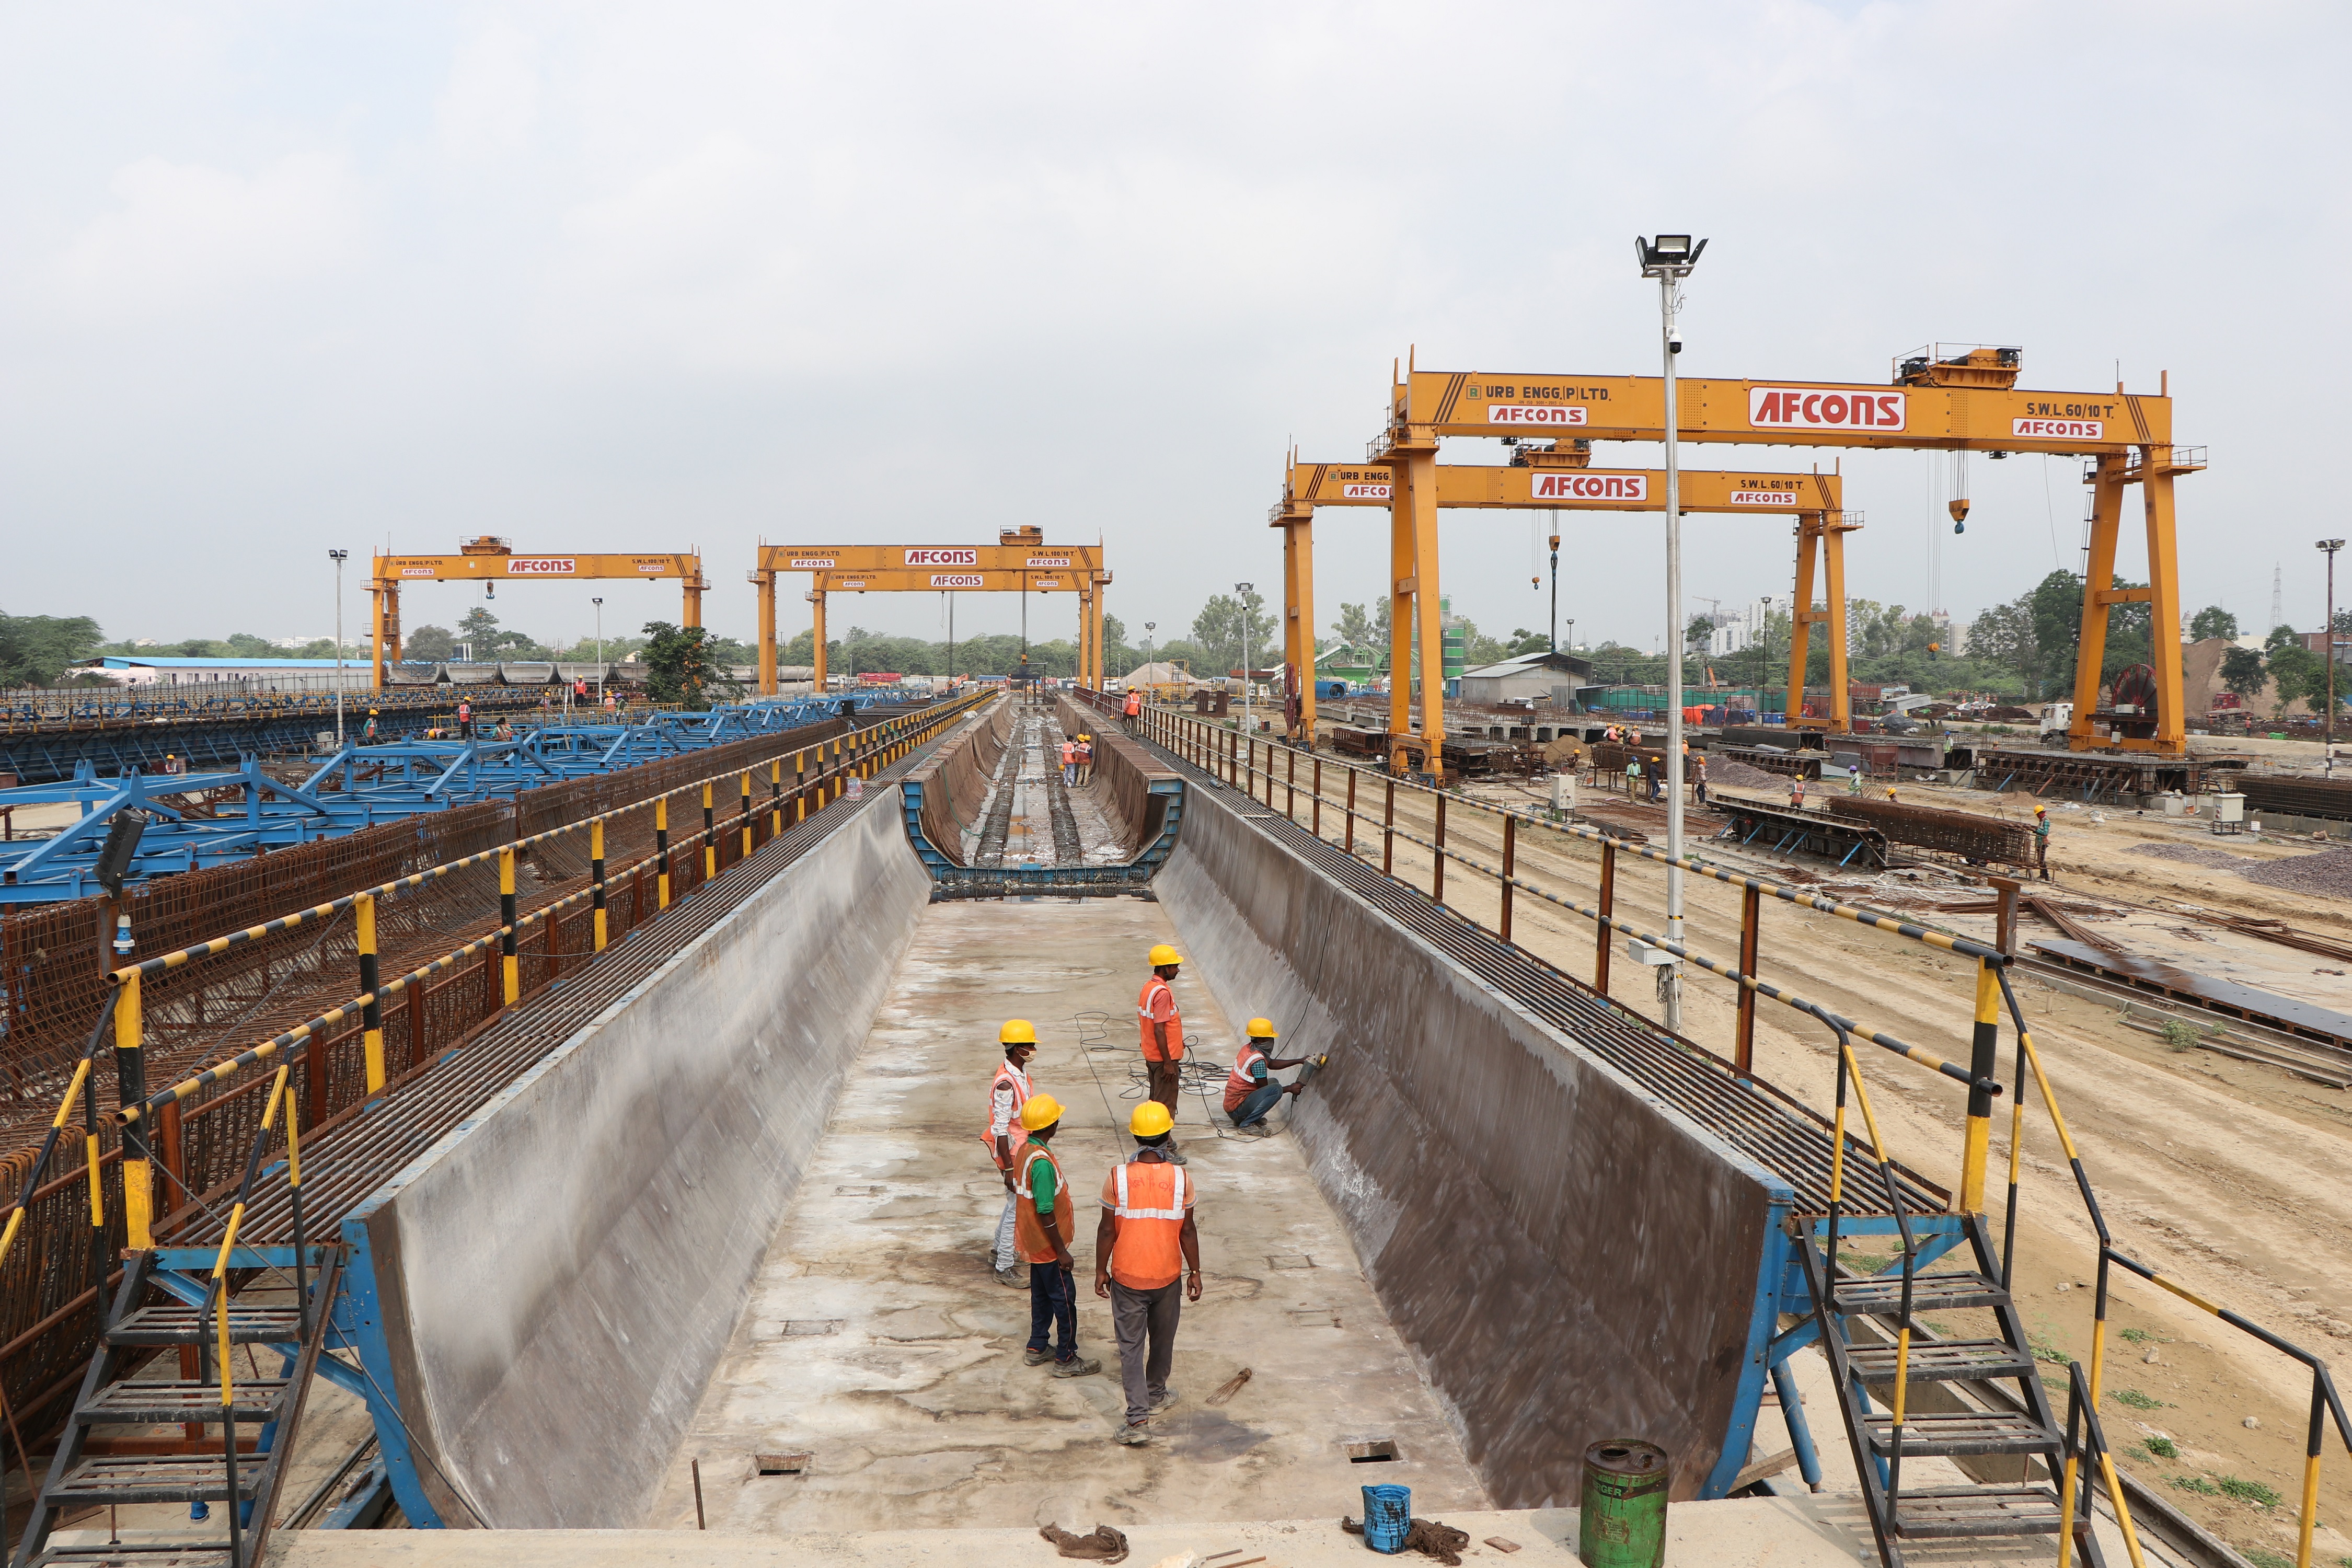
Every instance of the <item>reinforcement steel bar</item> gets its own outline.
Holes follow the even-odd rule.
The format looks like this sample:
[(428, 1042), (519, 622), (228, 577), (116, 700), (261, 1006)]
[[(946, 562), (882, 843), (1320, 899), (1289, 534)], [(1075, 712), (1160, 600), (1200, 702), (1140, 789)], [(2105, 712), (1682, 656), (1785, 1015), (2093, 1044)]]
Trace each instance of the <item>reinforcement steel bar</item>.
[(1958, 811), (1864, 797), (1832, 797), (1827, 801), (1828, 809), (1838, 816), (1863, 821), (1880, 830), (1888, 841), (1960, 856), (1974, 861), (2029, 867), (2034, 864), (2034, 839), (2029, 824)]

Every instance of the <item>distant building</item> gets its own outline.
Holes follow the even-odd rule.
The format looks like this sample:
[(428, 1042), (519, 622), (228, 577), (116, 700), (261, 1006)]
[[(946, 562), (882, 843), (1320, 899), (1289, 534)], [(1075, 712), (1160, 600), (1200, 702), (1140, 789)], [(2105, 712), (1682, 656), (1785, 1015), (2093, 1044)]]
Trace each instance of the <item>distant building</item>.
[(1471, 702), (1488, 703), (1518, 700), (1555, 700), (1555, 689), (1567, 689), (1580, 703), (1582, 690), (1593, 687), (1591, 661), (1564, 653), (1538, 652), (1465, 670), (1458, 682), (1461, 700)]
[(1771, 606), (1770, 599), (1759, 598), (1747, 605), (1729, 610), (1716, 623), (1706, 649), (1710, 658), (1719, 658), (1743, 650), (1762, 640)]
[[(83, 661), (75, 668), (129, 687), (189, 687), (244, 684), (254, 688), (280, 690), (334, 690), (339, 670), (334, 659), (139, 657), (102, 656)], [(365, 658), (347, 658), (342, 666), (341, 684), (345, 690), (369, 689), (373, 672)]]

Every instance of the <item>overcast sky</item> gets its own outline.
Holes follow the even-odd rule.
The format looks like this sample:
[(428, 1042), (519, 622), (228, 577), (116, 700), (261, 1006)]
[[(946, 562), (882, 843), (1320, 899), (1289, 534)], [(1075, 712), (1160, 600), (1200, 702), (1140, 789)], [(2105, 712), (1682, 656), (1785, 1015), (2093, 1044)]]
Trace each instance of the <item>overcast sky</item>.
[[(2332, 385), (2346, 363), (2347, 9), (2339, 5), (1809, 4), (1452, 5), (207, 5), (16, 4), (0, 22), (0, 609), (96, 616), (110, 636), (321, 635), (332, 623), (327, 549), (446, 551), (484, 531), (532, 551), (701, 549), (715, 629), (750, 637), (756, 542), (982, 542), (1016, 522), (1108, 547), (1111, 613), (1167, 637), (1236, 578), (1279, 588), (1279, 537), (1264, 525), (1289, 441), (1310, 458), (1357, 459), (1380, 426), (1391, 361), (1413, 347), (1423, 368), (1654, 374), (1657, 299), (1629, 254), (1635, 232), (1688, 228), (1712, 241), (1687, 290), (1685, 374), (1882, 381), (1895, 354), (1931, 340), (2022, 344), (2027, 386), (2152, 391), (2168, 369), (2181, 441), (2210, 444), (2211, 468), (2180, 483), (2182, 596), (2265, 626), (2278, 563), (2290, 621), (2321, 622), (2317, 537), (2347, 532)], [(1927, 607), (1966, 617), (2079, 558), (2083, 489), (2064, 459), (1974, 460), (1969, 532), (1953, 538), (1938, 501), (1948, 457), (1849, 455), (1850, 595)], [(1664, 626), (1661, 528), (1654, 517), (1584, 514), (1566, 527), (1560, 611), (1584, 637), (1654, 646)], [(1542, 626), (1525, 514), (1447, 513), (1444, 588), (1486, 630)], [(1692, 608), (1790, 588), (1785, 523), (1698, 517), (1688, 524)], [(1318, 621), (1381, 592), (1386, 545), (1381, 513), (1326, 510), (1318, 522)], [(588, 635), (590, 585), (531, 584), (499, 599), (508, 624), (545, 637)], [(937, 596), (875, 595), (838, 606), (835, 623), (939, 636)], [(670, 588), (612, 584), (607, 629), (677, 615)], [(1805, 468), (1811, 453), (1686, 448), (1694, 467)], [(411, 593), (406, 624), (450, 623), (473, 601), (452, 586)], [(957, 630), (1011, 629), (1016, 602), (970, 596)], [(1032, 609), (1034, 634), (1067, 630), (1066, 597)], [(348, 582), (346, 626), (364, 625), (363, 569)], [(1500, 461), (1495, 443), (1462, 441), (1446, 461)], [(1600, 462), (1652, 463), (1656, 449), (1618, 446)]]

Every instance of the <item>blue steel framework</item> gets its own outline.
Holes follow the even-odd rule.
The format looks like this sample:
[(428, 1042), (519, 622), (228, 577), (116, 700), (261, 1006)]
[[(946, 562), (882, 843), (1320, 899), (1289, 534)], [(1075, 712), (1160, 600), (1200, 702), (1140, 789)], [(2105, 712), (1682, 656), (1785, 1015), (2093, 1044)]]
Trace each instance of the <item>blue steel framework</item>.
[[(235, 769), (168, 774), (135, 769), (104, 779), (86, 759), (65, 782), (0, 789), (0, 807), (75, 803), (82, 816), (55, 837), (0, 844), (0, 907), (83, 899), (100, 891), (94, 870), (114, 816), (135, 809), (150, 818), (127, 880), (190, 871), (404, 818), (788, 729), (848, 710), (893, 702), (892, 694), (860, 692), (830, 699), (758, 702), (690, 713), (660, 713), (636, 722), (561, 724), (520, 728), (509, 740), (415, 740), (365, 745), (352, 742), (312, 765), (299, 783), (284, 783), (264, 772), (256, 755), (241, 755)], [(212, 816), (160, 799), (240, 789), (243, 802)]]

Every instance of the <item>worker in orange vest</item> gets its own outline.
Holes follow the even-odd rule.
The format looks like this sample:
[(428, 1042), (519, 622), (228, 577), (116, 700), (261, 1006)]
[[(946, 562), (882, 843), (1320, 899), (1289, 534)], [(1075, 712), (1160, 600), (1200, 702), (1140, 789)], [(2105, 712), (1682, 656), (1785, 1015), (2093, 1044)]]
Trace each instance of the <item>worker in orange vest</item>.
[(1142, 708), (1142, 693), (1140, 688), (1133, 688), (1127, 692), (1124, 706), (1124, 715), (1131, 731), (1139, 728), (1139, 718)]
[(1077, 783), (1082, 785), (1091, 783), (1094, 750), (1091, 734), (1081, 733), (1077, 738), (1075, 754)]
[(1268, 1053), (1277, 1036), (1273, 1022), (1263, 1016), (1251, 1019), (1225, 1087), (1223, 1106), (1237, 1129), (1265, 1132), (1272, 1131), (1265, 1120), (1283, 1096), (1299, 1093), (1304, 1083), (1284, 1085), (1271, 1077), (1274, 1071), (1302, 1065), (1310, 1058), (1272, 1058)]
[[(1171, 983), (1184, 960), (1171, 945), (1155, 944), (1148, 955), (1152, 970), (1139, 996), (1140, 1046), (1147, 1069), (1149, 1098), (1168, 1110), (1171, 1122), (1180, 1097), (1181, 1070), (1185, 1047), (1182, 1021), (1173, 998)], [(1171, 1141), (1167, 1156), (1179, 1165), (1187, 1162)]]
[(1022, 1140), (1013, 1132), (1021, 1109), (1033, 1096), (1026, 1068), (1036, 1048), (1036, 1034), (1031, 1020), (1009, 1019), (999, 1029), (1003, 1057), (991, 1083), (988, 1111), (982, 1137), (1002, 1177), (1007, 1195), (994, 1238), (992, 1267), (997, 1282), (1013, 1289), (1024, 1285), (1016, 1236), (1018, 1197), (1013, 1169), (1013, 1146)]
[(1147, 1100), (1131, 1112), (1129, 1129), (1139, 1147), (1131, 1160), (1114, 1167), (1103, 1184), (1097, 1239), (1096, 1295), (1110, 1300), (1126, 1400), (1126, 1421), (1117, 1436), (1126, 1446), (1149, 1444), (1150, 1415), (1178, 1397), (1168, 1384), (1182, 1301), (1199, 1301), (1202, 1287), (1192, 1184), (1168, 1151), (1173, 1123), (1165, 1107)]
[(1059, 754), (1066, 787), (1076, 784), (1076, 742), (1066, 737), (1060, 742)]
[(472, 734), (472, 711), (469, 700), (461, 700), (457, 707), (457, 714), (460, 737), (470, 738)]
[(1054, 1363), (1052, 1376), (1074, 1378), (1099, 1373), (1100, 1360), (1081, 1358), (1077, 1352), (1073, 1257), (1068, 1246), (1075, 1234), (1076, 1198), (1047, 1146), (1058, 1127), (1063, 1110), (1052, 1095), (1040, 1093), (1024, 1101), (1018, 1117), (1026, 1139), (1013, 1153), (1012, 1166), (1018, 1206), (1017, 1233), (1019, 1251), (1029, 1266), (1032, 1324), (1024, 1359), (1026, 1366)]

